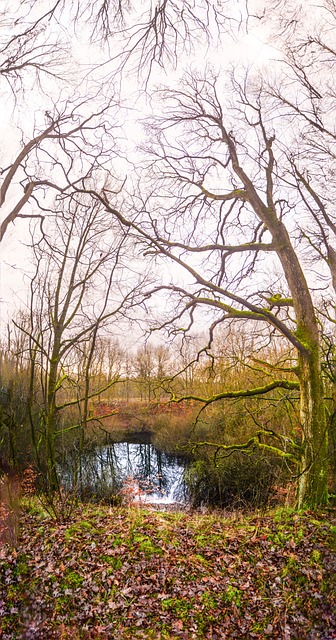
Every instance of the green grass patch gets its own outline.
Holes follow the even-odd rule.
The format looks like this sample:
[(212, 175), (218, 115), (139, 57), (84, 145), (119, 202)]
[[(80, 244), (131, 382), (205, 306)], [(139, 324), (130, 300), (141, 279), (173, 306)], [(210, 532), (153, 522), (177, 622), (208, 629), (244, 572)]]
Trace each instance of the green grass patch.
[(92, 536), (96, 535), (100, 535), (100, 531), (94, 527), (92, 523), (86, 520), (82, 520), (69, 526), (64, 535), (65, 541), (69, 541), (79, 536), (92, 535)]
[(76, 589), (80, 588), (85, 578), (76, 571), (69, 571), (68, 573), (64, 575), (61, 584), (62, 587), (67, 588)]
[(120, 570), (123, 564), (121, 558), (112, 556), (113, 555), (108, 555), (104, 554), (106, 555), (101, 556), (101, 560), (115, 570)]
[(233, 604), (240, 608), (242, 604), (242, 598), (243, 592), (238, 588), (234, 586), (229, 584), (227, 587), (223, 597), (224, 602), (228, 604)]
[(189, 599), (181, 598), (176, 598), (171, 598), (163, 599), (161, 604), (163, 611), (169, 611), (179, 618), (184, 621), (188, 619), (189, 613), (193, 606), (193, 598)]

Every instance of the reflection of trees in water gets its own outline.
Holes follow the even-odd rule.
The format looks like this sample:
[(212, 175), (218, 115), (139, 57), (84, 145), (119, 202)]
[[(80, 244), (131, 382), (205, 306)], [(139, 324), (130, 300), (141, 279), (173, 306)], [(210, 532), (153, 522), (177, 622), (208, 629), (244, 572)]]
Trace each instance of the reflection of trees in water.
[[(84, 450), (79, 457), (75, 453), (67, 458), (62, 469), (63, 483), (69, 488), (74, 488), (81, 497), (92, 496), (101, 497), (108, 497), (117, 493), (121, 486), (121, 480), (118, 474), (115, 451), (110, 447), (96, 447), (98, 448)], [(78, 477), (76, 488), (73, 485), (73, 478)]]
[(68, 487), (72, 485), (72, 480), (77, 464), (78, 491), (81, 496), (92, 495), (99, 497), (105, 497), (118, 492), (126, 478), (132, 477), (139, 484), (140, 490), (149, 495), (153, 493), (166, 496), (174, 489), (180, 488), (180, 496), (175, 495), (175, 499), (184, 497), (183, 475), (186, 461), (176, 456), (170, 455), (156, 449), (152, 444), (146, 443), (137, 444), (122, 442), (97, 447), (83, 452), (79, 459), (69, 457), (62, 470), (64, 484)]
[(176, 456), (168, 455), (157, 449), (152, 444), (146, 443), (137, 444), (127, 443), (120, 443), (116, 445), (112, 445), (116, 453), (116, 465), (121, 478), (132, 477), (138, 482), (140, 489), (146, 493), (160, 493), (166, 496), (170, 491), (174, 483), (183, 476), (185, 461)]
[[(150, 444), (137, 444), (122, 443), (118, 445), (118, 451), (116, 457), (116, 464), (122, 476), (132, 476), (138, 482), (141, 489), (146, 490), (149, 483), (158, 490), (164, 490), (167, 486), (169, 481), (162, 462), (162, 452), (156, 449)], [(121, 448), (125, 446), (125, 451)], [(123, 465), (126, 460), (126, 466)]]

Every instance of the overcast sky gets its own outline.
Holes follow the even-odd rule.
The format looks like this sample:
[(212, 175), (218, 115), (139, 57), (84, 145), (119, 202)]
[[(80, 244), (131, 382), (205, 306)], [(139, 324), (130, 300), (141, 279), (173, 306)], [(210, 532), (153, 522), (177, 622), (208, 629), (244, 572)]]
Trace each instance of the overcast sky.
[[(14, 225), (10, 224), (0, 248), (0, 335), (4, 332), (7, 323), (16, 309), (25, 305), (31, 268), (29, 248), (25, 245), (29, 244), (29, 220), (17, 220)], [(18, 124), (24, 129), (25, 141), (31, 134), (34, 122), (39, 120), (45, 108), (46, 97), (32, 90), (23, 110), (15, 106), (11, 96), (7, 93), (7, 99), (0, 102), (0, 114), (1, 166), (7, 166), (20, 147), (20, 133), (16, 125)], [(252, 67), (266, 66), (276, 53), (272, 48), (263, 42), (261, 33), (247, 33), (242, 29), (235, 43), (231, 37), (226, 39), (222, 50), (208, 50), (207, 59), (217, 65), (222, 55), (227, 60), (240, 60)], [(141, 98), (136, 96), (136, 83), (134, 76), (128, 79), (123, 89), (134, 108), (129, 117), (121, 116), (125, 121), (126, 135), (133, 145), (141, 141), (142, 129), (138, 124), (143, 112), (149, 113), (151, 104), (143, 94)], [(88, 49), (87, 41), (83, 44), (85, 34), (80, 34), (78, 39), (73, 38), (73, 52), (79, 66), (86, 66), (89, 59), (97, 61), (100, 55), (98, 46)], [(198, 47), (199, 57), (192, 60), (186, 59), (179, 63), (178, 74), (182, 67), (195, 66), (202, 66), (204, 62), (204, 49)], [(162, 70), (157, 69), (151, 79), (152, 86), (160, 82), (164, 83), (169, 79)], [(15, 200), (14, 191), (2, 212), (3, 217)], [(49, 85), (43, 87), (51, 96), (54, 89), (54, 83), (50, 81)], [(125, 168), (120, 166), (121, 175)]]

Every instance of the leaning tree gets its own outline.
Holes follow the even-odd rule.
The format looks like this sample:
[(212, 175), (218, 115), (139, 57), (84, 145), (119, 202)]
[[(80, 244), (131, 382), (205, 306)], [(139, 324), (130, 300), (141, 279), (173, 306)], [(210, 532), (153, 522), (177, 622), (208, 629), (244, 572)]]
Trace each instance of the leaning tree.
[[(248, 321), (255, 324), (257, 332), (268, 340), (281, 336), (297, 353), (295, 364), (280, 373), (276, 370), (270, 382), (258, 388), (234, 390), (227, 389), (213, 397), (187, 396), (206, 404), (225, 398), (240, 398), (267, 394), (277, 389), (299, 390), (301, 441), (259, 425), (255, 432), (246, 442), (220, 446), (225, 451), (237, 450), (249, 452), (259, 448), (295, 462), (298, 481), (298, 506), (326, 504), (328, 460), (327, 433), (320, 346), (320, 329), (306, 267), (306, 245), (300, 241), (305, 202), (298, 188), (293, 194), (293, 164), (283, 151), (282, 121), (269, 117), (270, 104), (262, 90), (249, 92), (246, 83), (231, 79), (231, 107), (225, 101), (229, 85), (209, 73), (206, 79), (192, 75), (184, 79), (184, 90), (163, 92), (165, 115), (153, 122), (156, 141), (147, 152), (153, 154), (146, 183), (150, 185), (150, 193), (145, 196), (146, 182), (144, 175), (133, 199), (133, 210), (143, 210), (141, 224), (112, 208), (105, 193), (93, 193), (126, 227), (131, 228), (144, 245), (145, 254), (157, 260), (164, 259), (178, 265), (181, 282), (168, 281), (149, 293), (166, 291), (178, 299), (178, 306), (169, 324), (182, 331), (193, 325), (199, 308), (211, 309), (214, 315), (208, 350), (216, 327), (225, 323)], [(218, 443), (202, 443), (218, 447)]]
[[(300, 392), (301, 442), (260, 428), (247, 442), (235, 445), (248, 451), (257, 446), (297, 462), (298, 504), (323, 505), (327, 498), (327, 442), (320, 329), (315, 303), (320, 303), (326, 321), (332, 323), (333, 306), (328, 283), (335, 279), (334, 221), (332, 212), (334, 140), (333, 107), (335, 91), (331, 79), (326, 78), (335, 56), (331, 36), (336, 13), (334, 0), (324, 0), (318, 13), (311, 8), (307, 21), (295, 2), (247, 2), (252, 14), (249, 29), (255, 20), (278, 37), (277, 62), (271, 65), (275, 72), (251, 80), (240, 73), (227, 74), (224, 51), (214, 57), (215, 41), (241, 16), (226, 13), (232, 3), (188, 2), (165, 0), (141, 5), (140, 9), (133, 3), (98, 0), (77, 5), (66, 15), (64, 2), (49, 2), (49, 11), (36, 20), (29, 12), (16, 23), (19, 30), (27, 19), (31, 26), (21, 32), (26, 47), (29, 30), (37, 37), (52, 24), (55, 33), (66, 16), (77, 32), (85, 24), (87, 34), (103, 43), (104, 56), (95, 63), (90, 88), (96, 86), (95, 98), (73, 106), (73, 90), (60, 112), (58, 104), (40, 114), (37, 133), (24, 140), (21, 153), (15, 154), (5, 170), (2, 195), (10, 207), (9, 187), (22, 189), (21, 197), (5, 215), (5, 229), (19, 215), (41, 215), (48, 204), (44, 194), (51, 188), (62, 194), (95, 198), (143, 247), (147, 258), (175, 263), (180, 283), (169, 279), (159, 288), (173, 293), (179, 305), (171, 320), (178, 330), (187, 313), (190, 327), (199, 309), (209, 308), (214, 315), (209, 340), (220, 323), (250, 321), (262, 336), (280, 336), (297, 353), (295, 365), (259, 389), (240, 389), (239, 395), (266, 394), (277, 387)], [(133, 73), (140, 89), (147, 88), (153, 69), (173, 70), (169, 86), (178, 81), (186, 54), (194, 53), (204, 31), (216, 72), (191, 73), (171, 91), (163, 91), (164, 104), (151, 95), (153, 110), (165, 112), (163, 118), (154, 120), (146, 129), (153, 141), (142, 160), (133, 155), (139, 177), (137, 184), (133, 168), (127, 183), (132, 197), (118, 196), (109, 156), (115, 147), (111, 134), (110, 118), (118, 101), (107, 103), (101, 90), (117, 77), (121, 81)], [(319, 297), (313, 293), (322, 285), (329, 289)], [(20, 37), (15, 37), (13, 47), (19, 56)], [(230, 388), (217, 397), (233, 397)], [(199, 398), (204, 403), (218, 398)]]
[[(187, 284), (170, 282), (159, 287), (176, 295), (180, 305), (170, 322), (177, 324), (188, 313), (191, 327), (198, 308), (211, 308), (215, 316), (210, 332), (210, 346), (215, 327), (224, 322), (247, 320), (254, 323), (261, 335), (281, 336), (297, 353), (295, 365), (259, 389), (225, 390), (214, 398), (197, 398), (205, 404), (218, 399), (265, 394), (277, 388), (299, 391), (301, 442), (261, 428), (246, 442), (233, 445), (248, 452), (257, 446), (297, 462), (298, 506), (324, 504), (327, 499), (328, 446), (323, 383), (324, 364), (321, 360), (321, 327), (315, 304), (321, 302), (328, 322), (332, 321), (330, 296), (315, 295), (314, 291), (329, 286), (327, 271), (313, 275), (312, 266), (326, 264), (333, 280), (335, 262), (332, 241), (335, 226), (330, 208), (333, 190), (333, 172), (324, 166), (333, 159), (334, 131), (332, 117), (333, 88), (322, 73), (332, 65), (333, 50), (330, 42), (331, 24), (335, 17), (335, 4), (328, 0), (322, 7), (329, 19), (324, 29), (318, 15), (313, 35), (299, 31), (287, 37), (292, 24), (301, 24), (295, 3), (290, 3), (281, 16), (282, 2), (271, 5), (279, 17), (277, 24), (280, 52), (273, 73), (252, 79), (236, 71), (229, 75), (221, 68), (216, 74), (207, 69), (206, 74), (192, 72), (183, 80), (183, 88), (159, 91), (165, 102), (153, 98), (153, 108), (164, 113), (161, 119), (153, 119), (146, 131), (152, 131), (153, 144), (147, 147), (140, 176), (129, 208), (117, 206), (108, 189), (100, 190), (84, 184), (78, 189), (95, 197), (144, 243), (146, 256), (171, 261), (192, 278)], [(271, 19), (266, 8), (259, 18), (270, 24)], [(166, 10), (176, 4), (164, 3)]]

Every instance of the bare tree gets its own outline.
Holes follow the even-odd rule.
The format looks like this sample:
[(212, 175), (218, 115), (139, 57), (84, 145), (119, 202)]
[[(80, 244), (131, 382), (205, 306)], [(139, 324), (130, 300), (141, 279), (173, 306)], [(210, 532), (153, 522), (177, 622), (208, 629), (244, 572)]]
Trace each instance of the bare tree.
[(160, 401), (163, 390), (163, 384), (165, 380), (169, 378), (169, 365), (170, 355), (168, 349), (164, 346), (154, 346), (150, 344), (146, 344), (138, 350), (135, 358), (134, 365), (135, 372), (139, 387), (141, 399), (151, 402)]
[[(95, 387), (90, 374), (98, 337), (103, 332), (107, 332), (112, 322), (122, 318), (139, 300), (140, 279), (128, 274), (124, 265), (125, 252), (131, 252), (125, 231), (110, 221), (106, 233), (108, 214), (97, 205), (89, 204), (85, 207), (74, 202), (66, 210), (58, 211), (53, 221), (46, 225), (43, 237), (38, 243), (32, 238), (37, 270), (31, 280), (30, 320), (17, 325), (29, 337), (30, 385), (30, 418), (37, 459), (42, 468), (46, 464), (47, 488), (53, 490), (58, 486), (55, 444), (59, 435), (74, 429), (81, 433), (81, 444), (88, 423), (94, 419), (89, 402), (116, 382), (116, 376), (103, 380), (103, 388)], [(61, 416), (71, 408), (76, 410), (67, 426), (62, 425)]]
[[(205, 79), (190, 76), (183, 91), (164, 93), (170, 116), (161, 123), (157, 123), (156, 136), (159, 140), (155, 153), (157, 157), (150, 173), (157, 175), (156, 194), (141, 202), (146, 218), (141, 227), (115, 213), (122, 223), (132, 226), (147, 248), (147, 254), (168, 259), (183, 268), (190, 286), (162, 285), (159, 290), (169, 292), (180, 300), (173, 322), (178, 329), (188, 316), (187, 330), (193, 326), (201, 309), (211, 309), (214, 316), (208, 346), (210, 350), (216, 328), (225, 322), (254, 321), (258, 335), (268, 343), (271, 336), (282, 336), (297, 353), (297, 361), (290, 371), (286, 370), (260, 388), (227, 390), (209, 398), (188, 396), (205, 404), (221, 399), (267, 394), (275, 389), (299, 390), (302, 442), (297, 442), (261, 427), (247, 442), (226, 447), (227, 452), (235, 448), (248, 451), (257, 448), (270, 451), (298, 463), (298, 504), (324, 504), (327, 499), (327, 443), (319, 328), (312, 297), (303, 268), (304, 260), (299, 251), (290, 224), (292, 209), (275, 142), (274, 122), (268, 124), (259, 92), (253, 99), (248, 97), (243, 85), (234, 82), (235, 98), (239, 103), (240, 130), (225, 113), (218, 80), (214, 77)], [(276, 258), (279, 275), (276, 279), (272, 275), (272, 255)], [(161, 213), (160, 218), (153, 215), (159, 208)], [(268, 265), (264, 274), (264, 259)]]
[[(0, 191), (0, 206), (5, 211), (0, 230), (0, 240), (2, 239), (9, 225), (19, 218), (43, 218), (51, 198), (49, 192), (58, 194), (62, 197), (72, 192), (74, 186), (90, 180), (106, 161), (107, 155), (104, 145), (110, 136), (109, 161), (114, 154), (113, 149), (115, 145), (110, 127), (111, 121), (107, 127), (108, 113), (112, 105), (111, 101), (88, 116), (81, 115), (82, 101), (77, 105), (68, 103), (55, 107), (55, 113), (44, 115), (48, 124), (40, 127), (28, 141), (23, 141), (21, 151), (7, 167), (2, 169), (3, 179)], [(91, 140), (91, 131), (96, 132)]]
[[(334, 46), (334, 34), (336, 23), (336, 4), (332, 1), (326, 0), (320, 4), (319, 11), (314, 10), (314, 5), (296, 6), (292, 3), (288, 3), (285, 11), (283, 2), (277, 2), (272, 15), (278, 27), (278, 39), (285, 61), (277, 73), (264, 81), (264, 94), (273, 99), (273, 109), (277, 108), (280, 112), (281, 119), (288, 136), (287, 143), (283, 148), (290, 164), (289, 180), (294, 192), (299, 192), (301, 201), (305, 208), (305, 223), (301, 227), (301, 233), (304, 241), (308, 242), (317, 261), (324, 260), (326, 266), (330, 271), (334, 288), (336, 281), (336, 270), (335, 235), (336, 229), (333, 205), (335, 195), (334, 176), (334, 165), (336, 134), (334, 116), (334, 99), (336, 87), (332, 73), (336, 57), (336, 50)], [(295, 119), (295, 128), (291, 126)]]
[[(72, 186), (91, 177), (106, 161), (105, 151), (115, 148), (115, 141), (109, 138), (115, 124), (112, 120), (119, 99), (109, 97), (115, 93), (114, 87), (121, 81), (123, 70), (144, 73), (147, 82), (151, 75), (153, 66), (175, 66), (183, 50), (192, 49), (205, 39), (209, 45), (215, 29), (219, 35), (228, 19), (223, 9), (206, 0), (202, 0), (196, 8), (194, 2), (175, 0), (160, 0), (139, 5), (134, 2), (109, 0), (69, 4), (61, 0), (55, 0), (50, 3), (17, 3), (5, 9), (0, 17), (0, 78), (14, 97), (13, 109), (17, 126), (23, 120), (21, 144), (19, 150), (12, 149), (8, 158), (2, 158), (2, 181), (0, 199), (1, 218), (0, 243), (10, 223), (20, 218), (41, 215), (46, 204), (46, 196), (51, 189), (63, 194), (71, 192)], [(90, 48), (98, 39), (102, 45), (100, 61), (84, 64), (72, 55), (73, 42), (84, 29), (89, 35), (84, 43), (79, 35), (79, 46)], [(34, 125), (27, 128), (26, 118), (27, 106), (25, 95), (27, 90), (34, 91)], [(103, 85), (107, 90), (104, 98)]]
[(25, 3), (15, 1), (7, 4), (0, 10), (0, 24), (1, 28), (0, 45), (0, 80), (4, 81), (3, 89), (8, 89), (15, 105), (18, 105), (24, 96), (25, 90), (34, 86), (47, 93), (47, 89), (44, 85), (45, 81), (60, 80), (64, 82), (71, 76), (70, 64), (71, 58), (71, 45), (69, 35), (64, 29), (51, 29), (50, 25), (53, 21), (57, 25), (59, 21), (59, 9), (63, 3), (58, 0), (48, 8), (41, 2), (36, 2), (34, 8)]
[[(296, 355), (294, 366), (274, 367), (267, 361), (265, 371), (274, 371), (272, 380), (258, 388), (225, 390), (211, 397), (188, 395), (205, 405), (220, 399), (265, 395), (277, 388), (300, 393), (301, 442), (265, 428), (258, 428), (248, 441), (222, 446), (223, 451), (264, 449), (297, 464), (298, 504), (325, 504), (327, 497), (327, 443), (320, 332), (311, 264), (327, 267), (316, 288), (329, 287), (321, 313), (331, 323), (334, 306), (329, 292), (331, 282), (335, 283), (336, 250), (333, 245), (336, 224), (333, 216), (335, 137), (333, 114), (335, 89), (320, 69), (329, 69), (335, 56), (331, 37), (335, 16), (335, 1), (326, 0), (320, 5), (325, 20), (314, 19), (314, 32), (302, 31), (303, 9), (294, 2), (269, 2), (273, 13), (270, 18), (267, 5), (258, 18), (272, 23), (275, 15), (282, 58), (271, 79), (260, 78), (253, 84), (240, 74), (189, 73), (182, 89), (163, 92), (167, 114), (150, 125), (154, 142), (146, 152), (138, 185), (129, 182), (134, 194), (132, 201), (118, 199), (110, 159), (110, 115), (117, 103), (100, 96), (78, 104), (73, 98), (40, 118), (37, 133), (24, 139), (22, 150), (5, 168), (1, 204), (11, 208), (5, 211), (2, 235), (18, 216), (43, 215), (48, 208), (45, 190), (55, 189), (61, 197), (93, 198), (153, 262), (165, 260), (177, 266), (184, 275), (178, 285), (167, 273), (161, 286), (146, 292), (147, 299), (166, 291), (176, 303), (174, 312), (160, 325), (172, 333), (187, 335), (207, 309), (210, 317), (209, 340), (202, 353), (209, 354), (217, 331), (222, 324), (254, 323), (256, 340), (265, 345), (281, 338)], [(91, 25), (91, 39), (101, 39), (107, 53), (94, 69), (99, 83), (105, 70), (109, 80), (125, 70), (143, 72), (147, 82), (155, 65), (173, 68), (185, 51), (192, 51), (203, 34), (210, 45), (225, 31), (228, 21), (221, 3), (162, 0), (137, 7), (131, 2), (96, 0), (91, 3), (75, 3), (67, 15), (64, 2), (54, 1), (49, 12), (35, 18), (28, 12), (30, 25), (38, 39), (39, 24), (52, 24), (55, 31), (66, 15), (76, 31), (82, 24)], [(20, 183), (22, 191), (12, 207), (8, 196), (10, 187), (15, 190)], [(153, 109), (163, 105), (152, 96)], [(110, 54), (111, 35), (117, 49)], [(26, 209), (31, 201), (35, 209)]]
[(314, 297), (322, 331), (323, 370), (325, 374), (326, 394), (331, 399), (326, 403), (330, 440), (335, 444), (335, 390), (336, 386), (335, 369), (333, 363), (334, 357), (336, 269), (336, 220), (334, 211), (335, 191), (335, 149), (336, 137), (334, 107), (336, 89), (333, 71), (336, 53), (334, 36), (336, 24), (336, 5), (334, 0), (325, 0), (317, 7), (311, 2), (300, 5), (291, 2), (285, 3), (280, 0), (265, 6), (264, 16), (265, 26), (277, 33), (277, 43), (285, 63), (277, 67), (277, 73), (264, 80), (263, 88), (273, 112), (277, 112), (286, 133), (286, 143), (282, 145), (282, 152), (286, 155), (289, 167), (287, 179), (293, 205), (299, 202), (302, 213), (297, 232), (301, 245), (305, 247), (313, 277), (313, 288), (318, 291)]
[(57, 0), (47, 5), (42, 2), (30, 3), (15, 2), (5, 8), (0, 15), (0, 83), (6, 108), (9, 113), (10, 129), (2, 147), (1, 160), (0, 209), (0, 243), (10, 224), (21, 218), (42, 217), (56, 194), (70, 194), (72, 185), (92, 178), (101, 165), (115, 157), (116, 141), (116, 115), (119, 103), (111, 82), (105, 91), (97, 83), (85, 77), (89, 70), (73, 54), (75, 16), (62, 0)]
[(7, 324), (7, 336), (0, 343), (0, 442), (1, 454), (0, 458), (2, 462), (9, 462), (14, 468), (21, 462), (23, 450), (28, 451), (29, 447), (27, 412), (27, 401), (29, 385), (29, 370), (26, 358), (27, 338), (11, 324)]
[[(138, 76), (148, 81), (154, 68), (162, 68), (166, 71), (171, 66), (176, 67), (181, 54), (186, 53), (194, 56), (200, 43), (210, 46), (215, 37), (220, 37), (223, 32), (227, 32), (232, 21), (241, 26), (246, 9), (245, 4), (234, 8), (228, 0), (216, 3), (209, 0), (201, 0), (196, 3), (192, 0), (157, 0), (138, 3), (131, 0), (95, 0), (91, 2), (78, 3), (77, 10), (72, 13), (75, 25), (86, 23), (91, 26), (91, 40), (100, 41), (108, 45), (108, 55), (105, 63), (116, 62), (119, 74), (124, 68), (132, 68)], [(116, 52), (116, 40), (120, 46)]]

